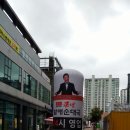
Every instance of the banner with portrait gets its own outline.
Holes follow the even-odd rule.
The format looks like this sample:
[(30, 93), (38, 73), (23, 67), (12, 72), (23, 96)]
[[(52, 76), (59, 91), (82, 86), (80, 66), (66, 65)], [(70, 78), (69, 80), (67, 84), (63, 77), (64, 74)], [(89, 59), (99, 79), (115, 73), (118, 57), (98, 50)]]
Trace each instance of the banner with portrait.
[(61, 70), (56, 73), (54, 77), (54, 89), (53, 106), (53, 121), (54, 129), (74, 129), (81, 130), (82, 128), (82, 124), (83, 106), (83, 76), (79, 71), (68, 69), (64, 69), (66, 70)]

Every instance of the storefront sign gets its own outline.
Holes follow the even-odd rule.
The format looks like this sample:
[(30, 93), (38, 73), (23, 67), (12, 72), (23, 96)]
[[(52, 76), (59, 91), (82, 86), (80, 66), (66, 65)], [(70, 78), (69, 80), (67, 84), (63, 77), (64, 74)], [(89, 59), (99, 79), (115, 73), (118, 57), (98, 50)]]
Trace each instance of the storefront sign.
[(0, 24), (0, 37), (12, 48), (18, 53), (20, 52), (20, 47), (9, 35)]

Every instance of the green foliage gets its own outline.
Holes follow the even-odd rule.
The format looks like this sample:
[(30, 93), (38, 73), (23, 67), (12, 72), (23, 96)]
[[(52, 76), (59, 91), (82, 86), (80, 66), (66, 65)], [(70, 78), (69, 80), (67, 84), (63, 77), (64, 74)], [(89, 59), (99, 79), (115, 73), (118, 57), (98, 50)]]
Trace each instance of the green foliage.
[(104, 113), (102, 112), (104, 111), (100, 110), (101, 109), (96, 107), (92, 109), (90, 114), (91, 118), (91, 120), (90, 118), (91, 122), (99, 122), (101, 119), (101, 115)]

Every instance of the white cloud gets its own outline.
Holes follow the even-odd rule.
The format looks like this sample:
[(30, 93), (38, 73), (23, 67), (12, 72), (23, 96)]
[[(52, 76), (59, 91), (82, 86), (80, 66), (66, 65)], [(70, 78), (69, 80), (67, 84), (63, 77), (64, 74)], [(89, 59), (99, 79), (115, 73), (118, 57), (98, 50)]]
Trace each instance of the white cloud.
[[(126, 13), (120, 16), (112, 16), (107, 17), (102, 21), (102, 25), (100, 29), (98, 31), (94, 32), (95, 31), (90, 31), (88, 27), (89, 25), (83, 16), (80, 11), (77, 10), (75, 6), (72, 3), (68, 6), (67, 11), (68, 14), (67, 14), (69, 22), (72, 28), (73, 34), (70, 40), (68, 47), (70, 49), (70, 53), (71, 51), (77, 55), (78, 58), (79, 56), (78, 54), (82, 57), (82, 54), (85, 55), (91, 55), (102, 60), (106, 60), (107, 59), (109, 61), (117, 59), (124, 55), (126, 50), (129, 46), (129, 33), (128, 35), (129, 29), (129, 24), (130, 20), (128, 19), (129, 17), (129, 12)], [(83, 52), (81, 53), (77, 53), (78, 52)], [(70, 47), (71, 45), (71, 49)]]
[(82, 72), (85, 76), (85, 78), (90, 78), (91, 75), (102, 76), (108, 77), (109, 74), (111, 74), (115, 77), (119, 77), (121, 80), (121, 88), (125, 88), (127, 83), (127, 75), (130, 71), (129, 67), (130, 65), (128, 54), (130, 47), (130, 37), (129, 39), (130, 31), (130, 8), (126, 5), (130, 2), (126, 0), (81, 0), (83, 1), (75, 0), (65, 0), (67, 1), (59, 0), (39, 0), (35, 1), (31, 0), (24, 1), (26, 0), (17, 1), (19, 0), (8, 0), (24, 24), (31, 34), (34, 39), (38, 44), (43, 51), (42, 56), (49, 55), (49, 52), (54, 52), (56, 57), (58, 58), (64, 68), (71, 68), (76, 69)]

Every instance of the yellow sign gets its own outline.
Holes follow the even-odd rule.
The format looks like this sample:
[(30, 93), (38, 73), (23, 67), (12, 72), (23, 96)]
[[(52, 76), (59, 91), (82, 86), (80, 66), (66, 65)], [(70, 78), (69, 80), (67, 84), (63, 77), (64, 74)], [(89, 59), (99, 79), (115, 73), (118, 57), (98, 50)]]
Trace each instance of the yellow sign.
[(9, 35), (3, 28), (0, 24), (0, 37), (12, 48), (18, 53), (20, 52), (20, 47)]

